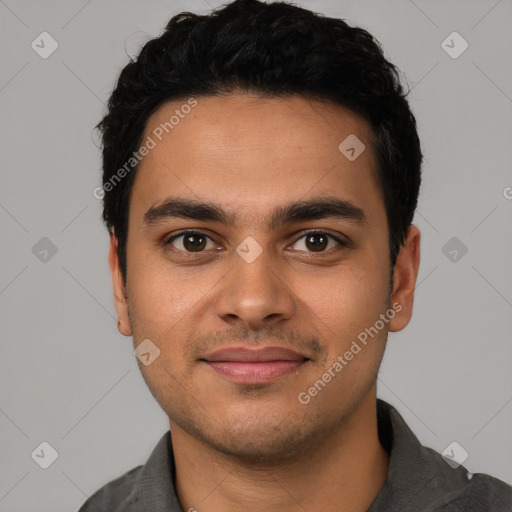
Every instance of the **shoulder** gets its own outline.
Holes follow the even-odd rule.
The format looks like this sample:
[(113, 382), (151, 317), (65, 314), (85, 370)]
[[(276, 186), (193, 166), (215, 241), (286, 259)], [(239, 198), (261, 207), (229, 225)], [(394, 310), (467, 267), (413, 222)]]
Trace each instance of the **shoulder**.
[(471, 473), (462, 465), (455, 468), (450, 467), (439, 453), (429, 447), (421, 447), (430, 463), (431, 469), (431, 479), (424, 487), (431, 492), (427, 492), (431, 497), (432, 509), (441, 512), (512, 512), (512, 487), (499, 479), (483, 473)]
[(506, 483), (496, 478), (486, 474), (476, 473), (472, 475), (468, 473), (467, 482), (463, 487), (458, 489), (458, 494), (452, 501), (447, 503), (441, 510), (444, 512), (458, 511), (471, 512), (512, 512), (512, 487)]
[(174, 475), (174, 464), (170, 431), (167, 431), (159, 440), (145, 464), (136, 467), (106, 484), (93, 494), (82, 506), (78, 512), (133, 512), (141, 510), (165, 510), (171, 512), (179, 509), (173, 483)]
[(139, 466), (127, 472), (121, 476), (109, 482), (94, 493), (87, 500), (81, 507), (78, 512), (95, 512), (104, 511), (113, 512), (125, 510), (127, 505), (137, 500), (137, 496), (140, 477), (143, 466)]
[(382, 400), (378, 400), (378, 415), (379, 437), (382, 445), (390, 455), (388, 478), (370, 512), (378, 512), (392, 510), (410, 510), (412, 505), (417, 510), (432, 512), (512, 512), (512, 486), (490, 475), (479, 473), (470, 474), (465, 467), (456, 463), (456, 458), (446, 458), (435, 450), (422, 445), (395, 408)]

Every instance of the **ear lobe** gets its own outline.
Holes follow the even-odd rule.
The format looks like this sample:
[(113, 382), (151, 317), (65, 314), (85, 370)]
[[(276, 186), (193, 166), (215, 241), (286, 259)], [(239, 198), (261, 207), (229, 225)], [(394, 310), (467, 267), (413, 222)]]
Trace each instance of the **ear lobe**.
[(421, 235), (419, 230), (416, 226), (411, 225), (408, 230), (405, 242), (401, 247), (395, 263), (393, 278), (393, 288), (391, 300), (392, 304), (397, 303), (401, 305), (401, 308), (389, 323), (389, 331), (394, 332), (399, 331), (406, 327), (412, 317), (414, 294), (420, 261), (420, 243)]
[(117, 237), (112, 233), (110, 237), (109, 262), (109, 266), (111, 273), (113, 288), (115, 308), (118, 316), (118, 329), (121, 334), (127, 336), (132, 336), (132, 331), (131, 324), (129, 319), (128, 310), (128, 306), (125, 285), (121, 272), (118, 253), (117, 254), (118, 241)]

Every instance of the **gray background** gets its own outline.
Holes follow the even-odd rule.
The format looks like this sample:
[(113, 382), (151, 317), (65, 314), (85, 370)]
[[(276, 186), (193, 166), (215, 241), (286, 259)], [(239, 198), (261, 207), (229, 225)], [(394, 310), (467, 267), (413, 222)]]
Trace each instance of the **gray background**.
[[(118, 335), (107, 261), (108, 236), (100, 221), (101, 208), (91, 191), (100, 184), (100, 156), (92, 133), (117, 76), (130, 54), (145, 35), (158, 35), (171, 16), (184, 9), (205, 14), (219, 0), (159, 1), (28, 1), (0, 0), (0, 36), (2, 63), (0, 71), (1, 161), (0, 218), (3, 250), (0, 271), (0, 302), (2, 337), (0, 393), (1, 464), (0, 511), (75, 511), (95, 489), (144, 461), (168, 426), (167, 419), (145, 386), (133, 355), (132, 340)], [(364, 27), (380, 40), (388, 57), (402, 69), (412, 90), (409, 100), (417, 118), (425, 156), (424, 183), (415, 222), (423, 232), (422, 257), (413, 321), (405, 331), (391, 335), (379, 380), (379, 395), (397, 407), (423, 443), (441, 451), (454, 440), (470, 453), (464, 465), (472, 472), (487, 472), (512, 484), (512, 271), (512, 181), (511, 162), (512, 120), (511, 1), (305, 0), (298, 4)], [(30, 46), (42, 31), (48, 31), (60, 46), (48, 59), (42, 59)], [(58, 451), (58, 459), (44, 471), (30, 455), (45, 440)], [(455, 30), (469, 43), (469, 48), (455, 60), (440, 45)], [(43, 257), (37, 244), (45, 236), (58, 250)], [(455, 246), (442, 249), (455, 236)], [(463, 256), (461, 243), (469, 249)]]

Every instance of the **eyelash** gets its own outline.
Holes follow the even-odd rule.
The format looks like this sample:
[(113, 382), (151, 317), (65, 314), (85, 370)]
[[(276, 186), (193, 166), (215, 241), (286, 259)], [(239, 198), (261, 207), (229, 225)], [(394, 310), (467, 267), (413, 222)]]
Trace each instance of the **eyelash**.
[[(324, 235), (338, 243), (342, 247), (347, 247), (348, 243), (336, 236), (328, 232), (319, 230), (311, 230), (305, 232), (298, 238), (294, 241), (292, 245), (296, 244), (300, 240), (312, 234), (320, 235)], [(181, 237), (192, 234), (205, 236), (207, 238), (211, 241), (216, 242), (207, 234), (200, 230), (187, 230), (174, 235), (163, 243), (165, 246), (172, 245), (171, 242)], [(196, 252), (190, 251), (186, 251), (179, 249), (173, 248), (173, 250), (187, 255), (187, 256), (196, 257), (204, 254), (206, 251), (204, 250)], [(316, 253), (312, 251), (298, 251), (301, 252), (305, 252), (309, 254), (316, 255), (329, 254), (333, 249), (333, 248)]]

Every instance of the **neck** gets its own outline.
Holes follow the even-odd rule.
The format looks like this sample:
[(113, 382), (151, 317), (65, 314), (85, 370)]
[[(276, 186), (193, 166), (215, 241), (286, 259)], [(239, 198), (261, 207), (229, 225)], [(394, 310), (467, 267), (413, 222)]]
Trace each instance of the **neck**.
[(368, 510), (386, 481), (388, 469), (388, 456), (378, 440), (375, 390), (373, 390), (353, 413), (330, 436), (325, 436), (294, 460), (282, 465), (267, 467), (249, 467), (227, 455), (219, 452), (182, 430), (176, 424), (171, 423), (172, 438), (176, 469), (176, 488), (179, 500), (184, 510), (218, 512), (232, 512), (247, 509), (257, 512), (278, 510), (282, 512), (297, 510), (299, 505), (306, 510), (361, 512)]

